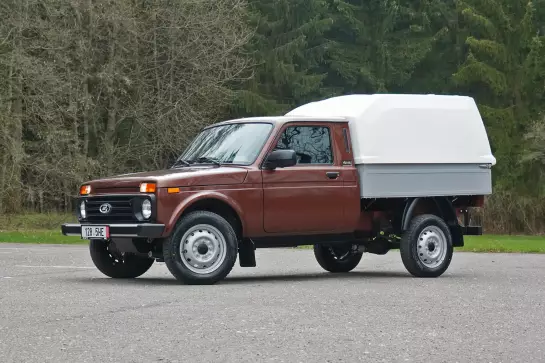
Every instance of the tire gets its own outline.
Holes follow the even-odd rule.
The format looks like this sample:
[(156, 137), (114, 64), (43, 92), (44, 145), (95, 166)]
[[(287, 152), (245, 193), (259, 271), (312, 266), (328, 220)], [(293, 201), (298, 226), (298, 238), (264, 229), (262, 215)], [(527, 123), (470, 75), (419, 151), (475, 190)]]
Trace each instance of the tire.
[(196, 211), (189, 214), (181, 219), (176, 226), (171, 236), (164, 241), (163, 252), (166, 266), (176, 279), (185, 284), (211, 285), (223, 279), (230, 273), (237, 259), (238, 246), (235, 231), (229, 222), (218, 214), (206, 211)]
[(332, 246), (317, 244), (314, 247), (314, 255), (319, 265), (325, 270), (334, 273), (345, 273), (354, 269), (359, 263), (363, 254), (362, 252), (353, 253), (351, 250), (352, 245), (344, 246)]
[(440, 218), (434, 215), (426, 214), (428, 215), (419, 215), (412, 220), (408, 229), (402, 237), (400, 247), (400, 252), (403, 263), (408, 272), (417, 277), (438, 277), (444, 273), (451, 263), (453, 252), (452, 237), (449, 229), (445, 222)]
[(117, 254), (111, 247), (113, 243), (100, 240), (91, 240), (89, 245), (91, 258), (97, 269), (107, 276), (113, 278), (135, 278), (147, 272), (154, 262), (155, 260), (150, 258), (142, 257), (132, 254), (126, 254), (122, 257)]

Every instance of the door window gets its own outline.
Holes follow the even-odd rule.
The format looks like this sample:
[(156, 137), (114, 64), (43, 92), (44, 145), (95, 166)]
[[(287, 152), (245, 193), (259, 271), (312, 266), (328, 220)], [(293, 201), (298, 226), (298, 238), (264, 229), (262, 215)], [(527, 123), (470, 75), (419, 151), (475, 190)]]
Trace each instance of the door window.
[(291, 149), (295, 151), (297, 155), (297, 164), (333, 164), (333, 155), (331, 145), (330, 131), (328, 127), (318, 126), (292, 126), (285, 129), (278, 142), (276, 148), (279, 149)]

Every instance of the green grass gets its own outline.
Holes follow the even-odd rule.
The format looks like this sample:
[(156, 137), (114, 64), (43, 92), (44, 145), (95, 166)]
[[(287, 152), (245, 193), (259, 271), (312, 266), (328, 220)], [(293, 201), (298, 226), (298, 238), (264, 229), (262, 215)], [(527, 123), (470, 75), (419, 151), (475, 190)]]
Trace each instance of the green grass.
[(456, 248), (456, 251), (481, 252), (499, 252), (522, 253), (545, 253), (545, 236), (520, 236), (498, 235), (483, 235), (481, 236), (464, 236), (465, 246), (463, 247)]
[(78, 237), (62, 235), (60, 229), (54, 230), (19, 231), (0, 231), (0, 243), (24, 243), (47, 244), (70, 244), (87, 243), (89, 242)]
[(66, 223), (76, 223), (77, 219), (74, 214), (54, 213), (28, 213), (26, 214), (10, 215), (0, 214), (0, 231), (27, 231), (56, 230), (60, 231), (61, 224)]
[(65, 236), (61, 234), (61, 224), (65, 223), (74, 222), (77, 220), (73, 214), (49, 213), (28, 213), (30, 214), (12, 215), (0, 215), (0, 242), (25, 243), (69, 244), (82, 243), (88, 243), (79, 237)]

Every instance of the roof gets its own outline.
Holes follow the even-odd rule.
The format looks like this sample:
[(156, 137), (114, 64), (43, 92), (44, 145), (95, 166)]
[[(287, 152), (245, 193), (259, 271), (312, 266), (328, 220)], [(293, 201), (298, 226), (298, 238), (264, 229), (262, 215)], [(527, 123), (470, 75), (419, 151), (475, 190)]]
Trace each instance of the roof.
[(337, 96), (305, 104), (295, 108), (285, 115), (295, 117), (319, 115), (326, 117), (342, 117), (347, 119), (361, 117), (362, 113), (366, 112), (373, 104), (380, 103), (394, 107), (403, 103), (407, 108), (412, 104), (418, 108), (443, 108), (447, 109), (454, 108), (465, 108), (469, 104), (473, 103), (473, 99), (467, 96), (453, 95), (417, 94), (352, 94), (348, 95)]
[(288, 122), (347, 122), (347, 119), (343, 117), (324, 117), (302, 116), (272, 116), (268, 117), (253, 117), (241, 118), (233, 119), (215, 123), (207, 127), (208, 128), (217, 126), (222, 125), (236, 123), (265, 123), (282, 124)]

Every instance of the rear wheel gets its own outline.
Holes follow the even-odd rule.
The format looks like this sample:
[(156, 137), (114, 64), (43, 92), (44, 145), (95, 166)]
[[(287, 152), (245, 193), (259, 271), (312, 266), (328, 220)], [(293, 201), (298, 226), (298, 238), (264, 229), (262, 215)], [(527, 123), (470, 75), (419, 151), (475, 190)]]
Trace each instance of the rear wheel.
[(334, 246), (318, 244), (314, 246), (314, 254), (317, 261), (320, 266), (327, 271), (335, 273), (349, 272), (355, 268), (359, 263), (362, 257), (363, 253), (359, 252), (354, 252), (352, 249), (352, 245), (334, 245)]
[(148, 258), (126, 253), (122, 255), (115, 247), (115, 244), (109, 241), (95, 240), (91, 240), (89, 245), (91, 258), (97, 269), (107, 276), (114, 278), (135, 278), (147, 272), (154, 262), (154, 259)]
[(449, 229), (445, 222), (440, 218), (434, 215), (427, 214), (418, 216), (412, 220), (408, 229), (403, 236), (400, 245), (400, 252), (404, 266), (413, 276), (420, 277), (437, 277), (443, 274), (449, 266), (452, 259), (453, 252), (452, 237)]
[(166, 239), (163, 246), (164, 259), (169, 271), (180, 281), (187, 284), (213, 284), (226, 277), (232, 269), (237, 257), (237, 238), (233, 228), (224, 218), (217, 214), (206, 211), (196, 211), (189, 214), (181, 219), (170, 238)]

